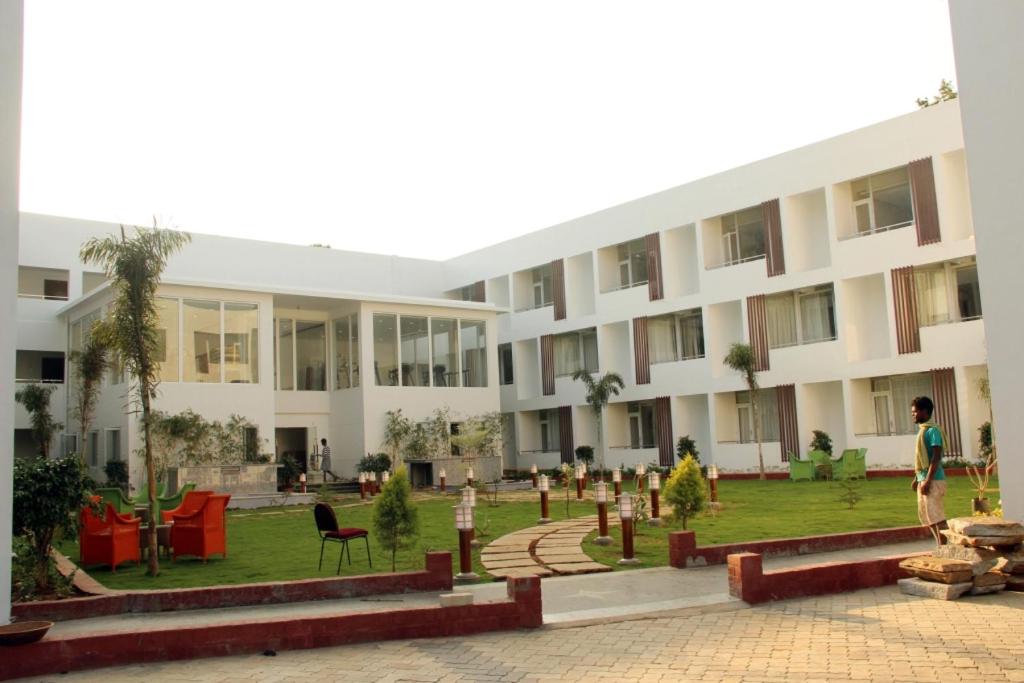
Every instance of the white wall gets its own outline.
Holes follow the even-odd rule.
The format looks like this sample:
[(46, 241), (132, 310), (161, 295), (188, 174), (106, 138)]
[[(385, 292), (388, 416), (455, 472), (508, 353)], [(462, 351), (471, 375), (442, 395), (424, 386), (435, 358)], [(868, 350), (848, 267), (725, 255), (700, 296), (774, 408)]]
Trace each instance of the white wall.
[(1020, 420), (1017, 395), (1024, 382), (1024, 365), (1020, 361), (1020, 350), (1024, 345), (1024, 321), (1020, 314), (1020, 256), (1024, 251), (1024, 232), (1020, 228), (1020, 216), (1024, 214), (1024, 164), (1024, 139), (1020, 132), (1020, 112), (1024, 110), (1024, 91), (1018, 86), (1024, 70), (1024, 44), (1020, 39), (1020, 29), (1024, 24), (1024, 4), (1017, 0), (989, 0), (982, 4), (965, 0), (950, 0), (950, 11), (961, 105), (973, 218), (977, 245), (978, 267), (984, 310), (996, 439), (1004, 454), (1000, 464), (1000, 485), (1005, 514), (1009, 518), (1024, 519), (1024, 458), (1013, 457), (1016, 446), (1024, 441), (1024, 421)]
[(17, 260), (19, 236), (19, 179), (23, 28), (23, 0), (6, 0), (0, 3), (0, 90), (3, 94), (0, 104), (0, 320), (5, 321), (0, 327), (0, 386), (7, 389), (0, 394), (0, 464), (0, 625), (10, 623), (10, 611), (13, 441), (14, 398), (10, 388), (14, 386), (15, 340), (15, 326), (8, 322), (15, 320), (15, 306), (17, 287)]

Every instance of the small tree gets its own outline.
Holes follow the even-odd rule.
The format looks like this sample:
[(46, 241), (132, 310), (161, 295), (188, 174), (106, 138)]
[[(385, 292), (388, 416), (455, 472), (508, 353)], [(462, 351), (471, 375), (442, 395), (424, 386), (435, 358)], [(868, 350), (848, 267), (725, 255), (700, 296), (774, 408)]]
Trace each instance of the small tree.
[(374, 503), (372, 521), (380, 545), (391, 553), (392, 572), (396, 570), (396, 555), (398, 550), (412, 547), (419, 532), (419, 524), (418, 511), (412, 506), (410, 498), (411, 488), (404, 466), (399, 466), (384, 487)]
[(584, 464), (588, 471), (590, 470), (594, 459), (594, 448), (588, 445), (580, 445), (575, 450), (575, 454), (578, 461)]
[(753, 429), (757, 446), (759, 466), (759, 479), (766, 480), (763, 456), (759, 406), (759, 387), (756, 372), (756, 361), (753, 349), (749, 344), (739, 343), (734, 343), (724, 360), (725, 364), (733, 370), (741, 373), (751, 395)]
[(701, 475), (699, 463), (692, 455), (686, 455), (673, 471), (666, 484), (664, 494), (666, 502), (673, 507), (675, 518), (682, 520), (683, 528), (687, 529), (687, 521), (705, 508), (708, 501), (707, 489), (704, 480)]
[(602, 481), (605, 468), (604, 451), (601, 440), (603, 412), (611, 397), (618, 394), (625, 386), (623, 379), (618, 373), (608, 372), (598, 380), (594, 379), (593, 375), (585, 370), (581, 369), (576, 371), (573, 375), (573, 380), (583, 382), (586, 390), (586, 395), (585, 399), (592, 409), (596, 418), (598, 451), (600, 456), (599, 463)]
[(50, 412), (50, 396), (55, 387), (35, 383), (31, 383), (16, 391), (15, 396), (16, 401), (24, 405), (30, 415), (32, 426), (32, 434), (37, 444), (39, 454), (45, 459), (49, 458), (50, 447), (54, 434), (64, 428), (62, 424), (54, 420)]
[(692, 455), (699, 465), (700, 463), (699, 452), (697, 448), (695, 440), (690, 437), (690, 435), (685, 435), (678, 439), (676, 451), (677, 458), (681, 461), (687, 454)]
[(402, 414), (402, 409), (386, 411), (383, 447), (389, 454), (391, 463), (398, 463), (402, 446), (412, 430), (412, 422)]
[(64, 458), (55, 460), (18, 458), (14, 463), (13, 500), (13, 533), (24, 537), (31, 546), (35, 568), (35, 582), (39, 592), (47, 592), (51, 589), (50, 550), (57, 529), (68, 527), (70, 519), (77, 526), (76, 512), (87, 502), (86, 495), (90, 483), (78, 458)]
[(979, 505), (984, 505), (985, 496), (991, 475), (997, 463), (997, 455), (996, 446), (993, 437), (993, 429), (990, 386), (989, 379), (987, 376), (980, 378), (977, 384), (978, 395), (986, 402), (989, 408), (990, 418), (979, 429), (979, 443), (982, 460), (981, 466), (968, 466), (967, 471), (972, 484), (977, 492), (977, 500)]
[(812, 430), (813, 438), (809, 445), (809, 450), (816, 450), (825, 452), (831, 456), (833, 452), (833, 443), (828, 433), (821, 430)]
[(79, 423), (81, 444), (79, 452), (84, 462), (88, 462), (88, 438), (103, 377), (109, 363), (109, 326), (98, 320), (87, 333), (81, 349), (73, 351), (70, 355), (70, 361), (75, 367), (74, 373), (77, 380), (77, 395), (74, 408), (74, 415)]

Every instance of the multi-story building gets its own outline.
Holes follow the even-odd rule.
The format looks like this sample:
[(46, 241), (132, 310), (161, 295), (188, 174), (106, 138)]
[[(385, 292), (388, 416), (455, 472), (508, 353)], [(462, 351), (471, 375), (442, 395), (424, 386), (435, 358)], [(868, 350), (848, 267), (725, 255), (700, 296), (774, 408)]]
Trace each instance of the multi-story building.
[[(765, 462), (783, 467), (788, 453), (805, 453), (814, 428), (828, 432), (838, 447), (867, 447), (869, 465), (908, 465), (913, 454), (909, 400), (920, 393), (933, 395), (951, 454), (977, 455), (976, 431), (990, 413), (976, 386), (988, 372), (958, 103), (949, 102), (738, 168), (442, 262), (199, 235), (171, 260), (160, 291), (162, 369), (158, 408), (171, 413), (190, 408), (215, 420), (238, 414), (255, 423), (268, 451), (308, 451), (320, 436), (330, 439), (338, 470), (351, 475), (358, 457), (380, 448), (386, 411), (400, 408), (413, 419), (425, 419), (439, 406), (458, 417), (499, 410), (505, 415), (505, 468), (551, 467), (570, 458), (576, 445), (593, 444), (606, 464), (671, 463), (676, 439), (687, 434), (696, 441), (703, 460), (734, 471), (756, 468), (752, 401), (740, 376), (723, 363), (732, 343), (750, 342), (757, 356)], [(78, 448), (67, 387), (67, 356), (112, 298), (102, 276), (77, 260), (81, 242), (117, 226), (22, 214), (18, 306), (18, 379), (56, 382), (55, 405), (69, 427), (63, 449)], [(113, 372), (105, 387), (91, 444), (96, 468), (107, 458), (126, 458), (138, 447), (137, 421), (125, 416), (123, 379)], [(572, 374), (580, 369), (595, 373), (618, 372), (626, 383), (599, 424)], [(18, 449), (29, 449), (25, 412), (18, 408)]]

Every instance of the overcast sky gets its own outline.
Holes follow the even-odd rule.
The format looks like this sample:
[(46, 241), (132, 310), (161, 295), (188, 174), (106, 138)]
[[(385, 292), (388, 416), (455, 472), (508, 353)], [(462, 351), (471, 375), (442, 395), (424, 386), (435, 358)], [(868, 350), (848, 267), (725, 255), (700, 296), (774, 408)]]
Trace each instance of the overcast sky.
[(911, 111), (916, 97), (935, 94), (941, 79), (955, 76), (946, 0), (627, 2), (577, 1), (431, 2), (26, 0), (21, 210), (118, 222), (150, 224), (155, 214), (162, 223), (192, 231), (430, 258), (449, 257)]

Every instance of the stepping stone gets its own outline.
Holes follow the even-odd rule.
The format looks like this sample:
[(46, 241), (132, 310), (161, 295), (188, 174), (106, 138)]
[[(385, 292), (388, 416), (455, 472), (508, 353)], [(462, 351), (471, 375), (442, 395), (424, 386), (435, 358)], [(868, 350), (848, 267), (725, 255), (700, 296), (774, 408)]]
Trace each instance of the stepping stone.
[(519, 578), (520, 577), (528, 577), (532, 576), (547, 577), (552, 575), (551, 571), (538, 565), (536, 568), (519, 568), (497, 569), (493, 571), (488, 570), (488, 573), (497, 579), (503, 579), (511, 577)]
[(932, 582), (917, 578), (898, 579), (898, 585), (901, 591), (906, 594), (942, 600), (952, 600), (956, 599), (973, 588), (973, 581), (954, 584), (945, 584)]
[(532, 541), (529, 539), (524, 539), (505, 536), (497, 539), (489, 543), (488, 546), (518, 546), (527, 547)]
[(530, 558), (532, 554), (528, 551), (521, 551), (517, 550), (512, 552), (485, 552), (481, 553), (481, 561), (487, 561), (488, 559), (497, 560), (506, 560), (515, 559)]
[(570, 575), (592, 573), (607, 572), (612, 571), (611, 567), (594, 562), (582, 562), (580, 563), (561, 564), (549, 565), (549, 568), (561, 575)]
[(560, 564), (566, 564), (584, 562), (590, 562), (594, 561), (590, 557), (583, 554), (560, 554), (556, 555), (539, 555), (537, 559), (540, 563), (549, 566)]
[(524, 567), (534, 567), (539, 566), (537, 562), (531, 558), (524, 559), (502, 560), (483, 560), (482, 563), (487, 570), (496, 569), (502, 569)]

